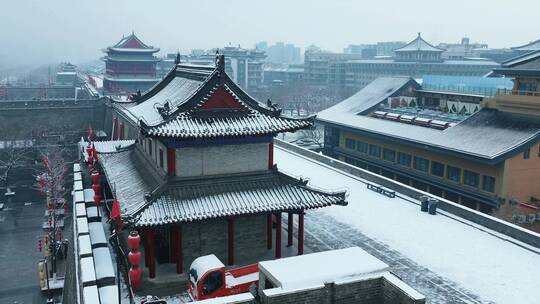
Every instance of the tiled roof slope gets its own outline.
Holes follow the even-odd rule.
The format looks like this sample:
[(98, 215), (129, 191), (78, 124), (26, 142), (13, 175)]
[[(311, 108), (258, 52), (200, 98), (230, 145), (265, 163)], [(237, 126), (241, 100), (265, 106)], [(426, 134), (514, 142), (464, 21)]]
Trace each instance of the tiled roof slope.
[[(146, 93), (135, 100), (136, 105), (127, 106), (117, 102), (115, 106), (120, 113), (138, 125), (144, 133), (155, 136), (189, 139), (215, 137), (223, 137), (273, 135), (282, 132), (290, 132), (309, 127), (313, 125), (313, 117), (303, 119), (293, 118), (282, 115), (280, 110), (270, 102), (265, 104), (261, 103), (250, 96), (235, 84), (226, 74), (222, 63), (214, 67), (195, 66), (178, 64), (165, 78)], [(240, 106), (209, 109), (205, 104), (215, 101), (217, 93), (226, 95), (226, 99), (231, 101)]]
[(130, 145), (125, 141), (95, 142), (99, 161), (105, 173), (107, 180), (117, 195), (122, 216), (127, 223), (138, 226), (158, 225), (202, 220), (211, 218), (278, 211), (320, 208), (334, 204), (346, 205), (346, 191), (329, 192), (310, 187), (307, 181), (290, 176), (275, 169), (264, 171), (227, 175), (172, 179), (163, 181), (146, 166), (141, 152), (137, 150), (134, 143)]

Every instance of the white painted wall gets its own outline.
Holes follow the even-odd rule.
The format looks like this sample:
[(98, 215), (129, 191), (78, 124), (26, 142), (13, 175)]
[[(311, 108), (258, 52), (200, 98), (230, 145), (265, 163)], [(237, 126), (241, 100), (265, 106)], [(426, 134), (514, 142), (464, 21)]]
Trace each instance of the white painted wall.
[(235, 173), (265, 170), (268, 168), (269, 147), (269, 143), (258, 143), (256, 144), (230, 145), (203, 147), (197, 147), (181, 148), (176, 150), (176, 175), (185, 177), (188, 176), (196, 176)]

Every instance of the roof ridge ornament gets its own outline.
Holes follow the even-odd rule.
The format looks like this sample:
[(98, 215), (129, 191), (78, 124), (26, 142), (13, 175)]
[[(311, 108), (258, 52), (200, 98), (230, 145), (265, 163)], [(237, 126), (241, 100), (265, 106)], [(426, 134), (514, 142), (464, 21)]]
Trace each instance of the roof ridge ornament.
[(218, 71), (218, 72), (223, 73), (225, 72), (225, 58), (224, 54), (220, 54), (219, 51), (219, 49), (216, 50), (216, 55), (215, 64)]
[(175, 64), (177, 65), (181, 63), (181, 58), (180, 53), (178, 50), (177, 53), (175, 60)]

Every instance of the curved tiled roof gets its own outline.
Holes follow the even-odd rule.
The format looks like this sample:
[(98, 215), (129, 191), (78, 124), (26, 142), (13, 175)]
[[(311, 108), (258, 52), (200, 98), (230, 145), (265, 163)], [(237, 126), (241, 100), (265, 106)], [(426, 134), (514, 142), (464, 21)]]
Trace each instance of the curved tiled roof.
[[(309, 127), (313, 125), (313, 118), (300, 119), (284, 116), (274, 105), (261, 103), (246, 93), (229, 78), (222, 67), (197, 66), (177, 64), (164, 79), (136, 100), (136, 105), (127, 106), (117, 103), (116, 108), (141, 128), (143, 132), (151, 136), (170, 137), (188, 139), (218, 137), (272, 135), (282, 132), (290, 132)], [(227, 99), (234, 103), (237, 107), (227, 108), (203, 108), (204, 103), (211, 102), (218, 93), (228, 95)]]
[(289, 132), (312, 126), (312, 121), (280, 117), (275, 117), (259, 113), (252, 113), (246, 115), (222, 117), (196, 117), (189, 114), (181, 114), (174, 119), (158, 126), (148, 129), (147, 133), (152, 136), (172, 137), (181, 138), (207, 138), (231, 136), (251, 136), (266, 135), (270, 133)]
[(415, 39), (404, 46), (398, 49), (394, 50), (394, 52), (401, 52), (420, 51), (442, 52), (445, 50), (436, 47), (432, 45), (426, 41), (422, 38), (420, 33), (417, 34), (419, 35)]
[(136, 216), (136, 226), (147, 226), (168, 224), (184, 222), (189, 222), (214, 218), (288, 210), (312, 209), (329, 206), (334, 204), (345, 205), (345, 192), (324, 192), (308, 187), (306, 183), (281, 173), (273, 172), (235, 178), (208, 178), (203, 181), (189, 182), (170, 187)]

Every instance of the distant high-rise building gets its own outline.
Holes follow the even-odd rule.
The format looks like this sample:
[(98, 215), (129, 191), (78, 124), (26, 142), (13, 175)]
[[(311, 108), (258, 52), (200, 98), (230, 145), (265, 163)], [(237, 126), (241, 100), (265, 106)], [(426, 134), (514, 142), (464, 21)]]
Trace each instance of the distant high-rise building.
[(478, 57), (482, 50), (486, 50), (489, 46), (487, 44), (477, 43), (470, 43), (470, 39), (466, 37), (462, 38), (460, 43), (441, 43), (437, 47), (446, 50), (442, 54), (442, 58), (447, 59), (460, 60), (469, 57)]
[(394, 54), (394, 50), (395, 50), (402, 47), (407, 44), (407, 42), (399, 41), (389, 41), (387, 42), (378, 42), (376, 45), (377, 52), (377, 56), (393, 56)]
[(299, 47), (297, 47), (293, 44), (287, 44), (283, 42), (278, 42), (274, 45), (270, 46), (265, 42), (260, 42), (256, 44), (256, 49), (262, 51), (266, 51), (267, 57), (265, 61), (270, 63), (281, 64), (295, 64), (301, 62), (301, 52)]
[(130, 36), (124, 37), (116, 44), (103, 50), (107, 55), (103, 58), (106, 68), (103, 82), (103, 86), (105, 94), (114, 95), (125, 95), (139, 91), (145, 91), (159, 81), (156, 71), (156, 64), (161, 60), (153, 55), (159, 51), (159, 48), (155, 48), (144, 43), (133, 33)]
[(267, 51), (268, 47), (268, 43), (266, 41), (262, 41), (257, 43), (256, 42), (255, 49), (262, 51)]

